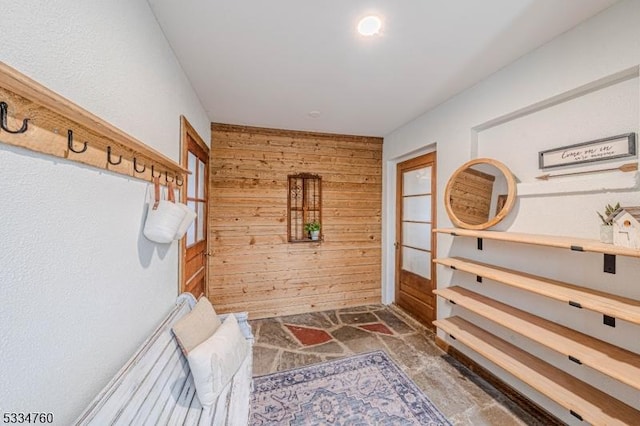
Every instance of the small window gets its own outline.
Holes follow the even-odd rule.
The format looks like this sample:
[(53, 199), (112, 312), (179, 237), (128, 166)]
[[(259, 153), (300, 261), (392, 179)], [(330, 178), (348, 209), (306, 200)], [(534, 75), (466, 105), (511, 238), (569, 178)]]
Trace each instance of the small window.
[(188, 150), (188, 169), (191, 173), (187, 178), (187, 190), (186, 203), (188, 207), (197, 213), (197, 217), (188, 229), (186, 235), (186, 246), (191, 247), (205, 239), (206, 225), (206, 203), (207, 205), (206, 189), (207, 175), (204, 161), (202, 159), (204, 154), (200, 153), (200, 149), (197, 145), (195, 149), (190, 143)]
[(321, 176), (310, 174), (306, 174), (288, 175), (288, 242), (305, 242), (320, 241), (322, 237), (321, 196)]

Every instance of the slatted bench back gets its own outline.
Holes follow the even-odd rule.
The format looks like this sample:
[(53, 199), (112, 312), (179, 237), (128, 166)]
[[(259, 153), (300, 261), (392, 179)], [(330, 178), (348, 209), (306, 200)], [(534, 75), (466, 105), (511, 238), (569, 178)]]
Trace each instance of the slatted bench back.
[[(190, 311), (195, 302), (192, 296), (181, 295), (176, 306), (136, 353), (103, 390), (98, 395), (77, 421), (77, 425), (241, 425), (247, 424), (251, 382), (252, 358), (251, 351), (229, 385), (220, 395), (216, 403), (210, 408), (203, 408), (195, 394), (195, 388), (186, 357), (182, 353), (171, 330), (174, 324)], [(235, 314), (244, 335), (252, 345), (253, 340), (246, 313)]]

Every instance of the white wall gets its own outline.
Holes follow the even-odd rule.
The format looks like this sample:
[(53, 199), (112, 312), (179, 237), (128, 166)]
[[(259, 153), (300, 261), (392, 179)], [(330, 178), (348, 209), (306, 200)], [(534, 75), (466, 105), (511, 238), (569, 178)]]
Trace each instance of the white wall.
[[(144, 182), (0, 144), (0, 242), (0, 280), (2, 300), (0, 307), (0, 408), (4, 411), (42, 411), (54, 413), (57, 424), (70, 424), (172, 307), (178, 292), (178, 245), (156, 246), (141, 236), (146, 186)], [(210, 139), (209, 120), (144, 0), (32, 1), (2, 1), (0, 19), (2, 34), (1, 60), (175, 160), (179, 161), (179, 116), (183, 113), (206, 141)]]
[[(583, 86), (640, 65), (640, 1), (626, 0), (528, 54), (476, 85), (405, 125), (386, 137), (383, 147), (384, 168), (383, 253), (383, 293), (386, 303), (393, 300), (395, 221), (395, 164), (409, 154), (436, 144), (438, 157), (438, 227), (451, 227), (441, 200), (447, 180), (456, 168), (476, 155), (500, 157), (523, 182), (519, 187), (529, 189), (529, 195), (519, 198), (513, 212), (497, 229), (505, 230), (598, 238), (599, 221), (595, 212), (608, 203), (619, 201), (624, 205), (640, 205), (640, 195), (636, 185), (622, 184), (612, 176), (597, 175), (591, 179), (577, 180), (555, 186), (556, 190), (572, 188), (571, 192), (563, 192), (544, 195), (531, 190), (537, 167), (538, 150), (639, 130), (640, 119), (638, 78), (632, 78), (601, 91), (586, 95), (581, 99), (554, 107), (552, 101), (559, 95), (568, 95)], [(640, 287), (636, 284), (640, 271), (640, 260), (618, 257), (618, 274), (612, 275), (602, 273), (602, 256), (512, 244), (485, 242), (484, 251), (476, 251), (474, 240), (439, 235), (437, 256), (458, 255), (575, 283), (615, 294), (640, 299)], [(473, 278), (438, 267), (438, 286), (461, 285), (640, 353), (639, 327), (619, 320), (616, 328), (604, 327), (601, 316), (485, 280), (480, 289)], [(503, 330), (439, 299), (438, 316), (462, 315), (608, 392), (639, 409), (636, 391), (583, 367), (578, 369), (563, 357), (518, 338)], [(578, 424), (567, 412), (472, 353), (453, 341), (455, 346), (546, 407), (566, 422)], [(546, 101), (549, 105), (538, 113), (487, 130), (485, 124)], [(557, 120), (558, 114), (578, 114), (569, 120)], [(624, 182), (636, 180), (634, 174)]]

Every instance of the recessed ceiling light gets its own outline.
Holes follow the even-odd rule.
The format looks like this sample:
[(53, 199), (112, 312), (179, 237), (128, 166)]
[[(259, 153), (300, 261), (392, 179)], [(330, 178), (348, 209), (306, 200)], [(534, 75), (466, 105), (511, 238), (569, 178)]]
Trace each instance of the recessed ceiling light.
[(315, 110), (308, 112), (308, 116), (312, 118), (319, 118), (322, 112)]
[(379, 33), (382, 25), (382, 21), (379, 17), (372, 15), (362, 18), (359, 22), (357, 28), (359, 33), (364, 36), (372, 36)]

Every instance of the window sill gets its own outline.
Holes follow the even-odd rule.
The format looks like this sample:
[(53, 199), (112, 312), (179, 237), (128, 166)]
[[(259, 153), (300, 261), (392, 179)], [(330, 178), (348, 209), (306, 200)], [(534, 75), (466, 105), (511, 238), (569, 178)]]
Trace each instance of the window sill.
[(315, 240), (309, 239), (293, 240), (287, 241), (290, 243), (319, 243), (323, 242), (323, 238), (321, 236), (319, 239)]

